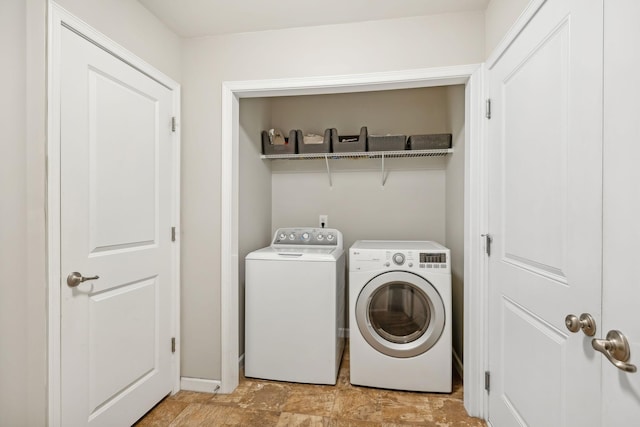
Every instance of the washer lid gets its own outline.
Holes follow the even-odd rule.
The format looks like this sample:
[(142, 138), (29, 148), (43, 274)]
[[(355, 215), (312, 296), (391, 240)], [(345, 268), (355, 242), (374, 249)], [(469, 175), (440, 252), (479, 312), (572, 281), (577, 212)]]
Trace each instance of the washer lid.
[(344, 252), (341, 248), (331, 247), (333, 248), (313, 247), (275, 247), (272, 246), (263, 248), (250, 253), (246, 256), (246, 260), (261, 260), (284, 261), (289, 261), (294, 260), (298, 261), (319, 262), (335, 262)]

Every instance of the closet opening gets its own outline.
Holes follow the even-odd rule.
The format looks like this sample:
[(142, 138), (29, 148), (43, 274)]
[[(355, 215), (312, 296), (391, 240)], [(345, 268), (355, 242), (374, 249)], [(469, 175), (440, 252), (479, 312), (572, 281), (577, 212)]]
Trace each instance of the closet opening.
[[(470, 113), (472, 103), (479, 103), (471, 83), (471, 72), (464, 77), (361, 86), (337, 86), (294, 88), (282, 81), (284, 89), (247, 90), (246, 85), (256, 82), (226, 83), (226, 121), (223, 114), (223, 145), (223, 178), (228, 180), (223, 189), (223, 230), (227, 221), (230, 226), (224, 243), (232, 250), (223, 266), (223, 301), (229, 296), (229, 310), (222, 309), (223, 355), (231, 355), (236, 346), (235, 371), (233, 356), (223, 362), (222, 388), (237, 384), (238, 366), (244, 351), (244, 258), (250, 252), (269, 245), (276, 229), (283, 227), (318, 227), (320, 214), (328, 216), (328, 226), (343, 232), (345, 252), (357, 240), (435, 240), (451, 250), (452, 292), (452, 311), (447, 319), (453, 327), (453, 367), (465, 381), (465, 405), (471, 414), (478, 412), (483, 405), (480, 384), (476, 384), (478, 343), (469, 337), (468, 322), (477, 316), (479, 305), (470, 304), (470, 287), (480, 282), (479, 255), (475, 253), (481, 244), (476, 232), (481, 218), (479, 206), (472, 204), (471, 196), (478, 191), (471, 176), (479, 171), (470, 168), (477, 161), (479, 125)], [(452, 134), (452, 152), (442, 156), (387, 158), (334, 158), (330, 155), (316, 159), (263, 159), (261, 131), (280, 128), (287, 135), (292, 128), (319, 135), (332, 127), (342, 135), (358, 135), (365, 126), (369, 135), (399, 135)], [(225, 171), (225, 159), (230, 160)]]

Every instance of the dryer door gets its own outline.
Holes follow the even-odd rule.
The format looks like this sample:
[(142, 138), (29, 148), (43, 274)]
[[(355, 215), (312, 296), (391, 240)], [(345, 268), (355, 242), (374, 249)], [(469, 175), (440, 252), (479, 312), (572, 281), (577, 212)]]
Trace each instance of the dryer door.
[(371, 346), (385, 355), (401, 358), (414, 357), (427, 351), (436, 344), (442, 333), (446, 321), (444, 304), (437, 290), (425, 278), (409, 272), (401, 271), (391, 271), (376, 276), (364, 286), (357, 299), (355, 315), (359, 330), (364, 338)]

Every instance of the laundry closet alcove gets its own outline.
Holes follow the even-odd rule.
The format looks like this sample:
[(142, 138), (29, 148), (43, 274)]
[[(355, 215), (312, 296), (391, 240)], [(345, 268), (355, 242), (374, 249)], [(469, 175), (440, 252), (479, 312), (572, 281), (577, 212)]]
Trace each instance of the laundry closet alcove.
[[(470, 220), (479, 216), (477, 206), (470, 206), (469, 197), (476, 189), (468, 187), (471, 177), (467, 170), (472, 161), (466, 148), (478, 133), (470, 114), (470, 102), (478, 102), (469, 81), (477, 66), (467, 66), (462, 76), (399, 82), (384, 81), (364, 87), (339, 85), (331, 81), (324, 87), (293, 87), (276, 80), (285, 88), (273, 89), (274, 80), (257, 90), (257, 82), (229, 82), (223, 91), (223, 230), (229, 230), (223, 238), (223, 254), (230, 250), (223, 263), (223, 301), (238, 301), (238, 305), (223, 309), (223, 355), (230, 351), (224, 345), (238, 342), (238, 358), (244, 353), (244, 258), (251, 251), (269, 245), (273, 231), (279, 227), (318, 226), (318, 215), (328, 215), (328, 226), (343, 231), (345, 249), (359, 239), (419, 240), (436, 240), (452, 250), (453, 296), (453, 329), (454, 367), (461, 372), (464, 348), (469, 356), (480, 343), (463, 344), (463, 319), (473, 312), (472, 307), (465, 307), (465, 286), (473, 265), (467, 265), (469, 257), (464, 247), (473, 241), (479, 247), (479, 239), (470, 238)], [(280, 128), (287, 134), (291, 128), (322, 135), (326, 128), (336, 128), (340, 134), (355, 135), (362, 126), (367, 126), (369, 135), (401, 134), (406, 135), (452, 133), (452, 152), (444, 156), (386, 158), (381, 186), (381, 159), (356, 158), (331, 159), (331, 185), (327, 179), (326, 158), (303, 160), (274, 160), (261, 158), (261, 130)], [(465, 385), (468, 412), (478, 414), (482, 405), (482, 397), (474, 395), (474, 381)], [(227, 370), (223, 359), (223, 389), (234, 380), (233, 357), (228, 357)]]

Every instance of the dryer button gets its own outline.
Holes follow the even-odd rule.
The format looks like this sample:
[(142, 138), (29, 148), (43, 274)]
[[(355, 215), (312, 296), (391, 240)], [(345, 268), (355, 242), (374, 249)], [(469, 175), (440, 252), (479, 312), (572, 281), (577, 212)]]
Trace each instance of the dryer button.
[(400, 265), (404, 264), (405, 260), (405, 256), (401, 253), (397, 253), (393, 255), (393, 261), (396, 265)]

